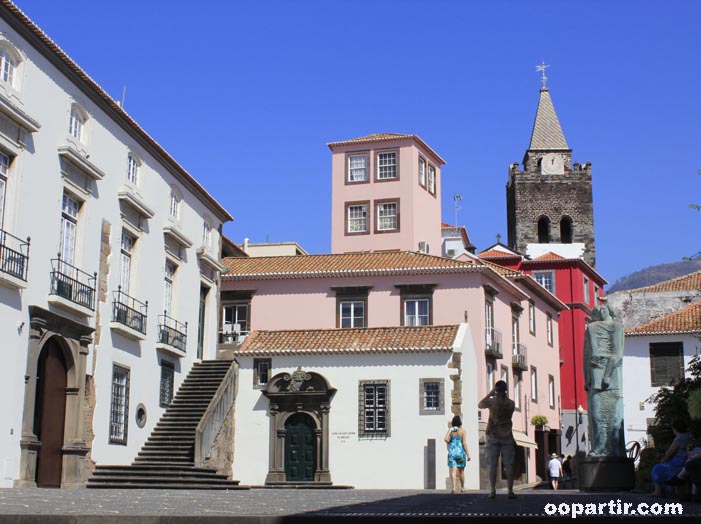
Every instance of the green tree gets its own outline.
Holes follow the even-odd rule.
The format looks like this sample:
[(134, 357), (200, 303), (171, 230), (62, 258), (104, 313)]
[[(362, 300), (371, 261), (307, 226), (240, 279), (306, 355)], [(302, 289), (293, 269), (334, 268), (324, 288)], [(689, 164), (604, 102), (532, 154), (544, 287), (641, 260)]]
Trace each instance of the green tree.
[(672, 422), (677, 419), (685, 419), (689, 424), (689, 428), (697, 437), (701, 435), (701, 420), (691, 418), (689, 411), (689, 394), (701, 388), (701, 358), (697, 355), (692, 358), (686, 371), (685, 376), (671, 387), (661, 388), (654, 398), (656, 423), (651, 429), (652, 436), (658, 449), (666, 449), (671, 443), (674, 437), (671, 427)]

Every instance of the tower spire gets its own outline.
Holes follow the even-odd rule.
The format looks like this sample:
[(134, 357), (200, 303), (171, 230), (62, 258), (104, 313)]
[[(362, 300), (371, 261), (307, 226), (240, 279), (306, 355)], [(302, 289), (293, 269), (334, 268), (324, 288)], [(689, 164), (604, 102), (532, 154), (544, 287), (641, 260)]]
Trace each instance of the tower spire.
[(569, 148), (564, 136), (562, 129), (551, 99), (549, 91), (545, 86), (540, 91), (540, 97), (530, 143), (529, 150), (568, 150)]

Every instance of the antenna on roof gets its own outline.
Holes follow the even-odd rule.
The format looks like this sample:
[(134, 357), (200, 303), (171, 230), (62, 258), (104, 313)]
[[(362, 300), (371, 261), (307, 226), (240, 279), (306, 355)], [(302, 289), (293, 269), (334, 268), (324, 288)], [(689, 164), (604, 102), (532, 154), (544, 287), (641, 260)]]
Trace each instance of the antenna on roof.
[(463, 200), (462, 196), (461, 195), (456, 193), (453, 197), (454, 201), (454, 206), (455, 216), (454, 227), (458, 227), (458, 211), (462, 209), (459, 205), (458, 203)]

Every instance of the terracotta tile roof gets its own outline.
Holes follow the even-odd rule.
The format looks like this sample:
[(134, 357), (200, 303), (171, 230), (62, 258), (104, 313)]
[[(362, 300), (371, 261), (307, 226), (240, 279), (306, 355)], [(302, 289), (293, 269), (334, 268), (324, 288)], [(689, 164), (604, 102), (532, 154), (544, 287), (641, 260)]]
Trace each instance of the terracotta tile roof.
[(566, 258), (562, 256), (552, 252), (548, 252), (546, 253), (533, 259), (533, 261), (554, 261), (567, 260)]
[(398, 140), (407, 139), (411, 139), (417, 142), (429, 152), (434, 155), (441, 164), (446, 164), (445, 160), (434, 150), (423, 141), (418, 135), (412, 134), (384, 133), (377, 133), (360, 137), (327, 143), (327, 146), (332, 149), (337, 146), (342, 146), (349, 145)]
[(46, 55), (53, 64), (59, 68), (64, 74), (90, 97), (111, 118), (118, 124), (135, 135), (152, 154), (167, 167), (192, 191), (208, 203), (212, 210), (216, 211), (223, 221), (234, 220), (231, 216), (199, 183), (195, 178), (191, 175), (154, 139), (94, 80), (82, 69), (41, 29), (17, 6), (9, 0), (0, 0), (1, 13), (6, 22), (15, 29), (39, 51)]
[(478, 257), (487, 259), (492, 258), (520, 258), (521, 256), (517, 254), (503, 251), (496, 249), (489, 249), (477, 254)]
[(518, 270), (512, 269), (485, 260), (480, 261), (501, 275), (518, 282), (522, 283), (532, 293), (537, 295), (557, 311), (569, 309), (567, 305), (537, 282), (533, 277)]
[(679, 311), (670, 314), (647, 323), (634, 329), (626, 331), (626, 336), (639, 336), (668, 334), (701, 333), (701, 303), (696, 302)]
[(313, 277), (365, 276), (391, 274), (458, 273), (485, 270), (479, 265), (421, 253), (405, 251), (377, 252), (291, 256), (252, 257), (248, 258), (227, 257), (221, 260), (222, 264), (227, 267), (227, 272), (222, 278), (231, 280), (274, 279)]
[(457, 226), (441, 222), (441, 231), (458, 231), (462, 239), (465, 246), (475, 247), (470, 245), (471, 244), (467, 230), (465, 226)]
[(648, 286), (626, 291), (626, 293), (635, 292), (663, 292), (686, 291), (701, 290), (701, 271), (697, 271), (689, 274)]
[(498, 273), (504, 276), (510, 277), (511, 276), (522, 275), (523, 273), (517, 270), (511, 269), (500, 265), (495, 263), (490, 262), (487, 260), (481, 260), (481, 262), (491, 268)]
[(253, 331), (246, 339), (240, 349), (234, 355), (260, 355), (364, 353), (383, 353), (390, 352), (405, 353), (414, 352), (452, 352), (459, 325), (443, 326), (399, 327), (336, 329), (264, 331)]

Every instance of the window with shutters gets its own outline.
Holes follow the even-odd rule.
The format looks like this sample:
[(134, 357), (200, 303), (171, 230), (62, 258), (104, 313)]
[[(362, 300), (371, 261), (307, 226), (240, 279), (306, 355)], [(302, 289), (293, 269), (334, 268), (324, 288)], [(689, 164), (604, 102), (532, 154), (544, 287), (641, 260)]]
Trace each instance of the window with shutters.
[(650, 343), (649, 347), (651, 375), (651, 386), (655, 387), (672, 385), (684, 377), (683, 342), (672, 342), (670, 343)]

